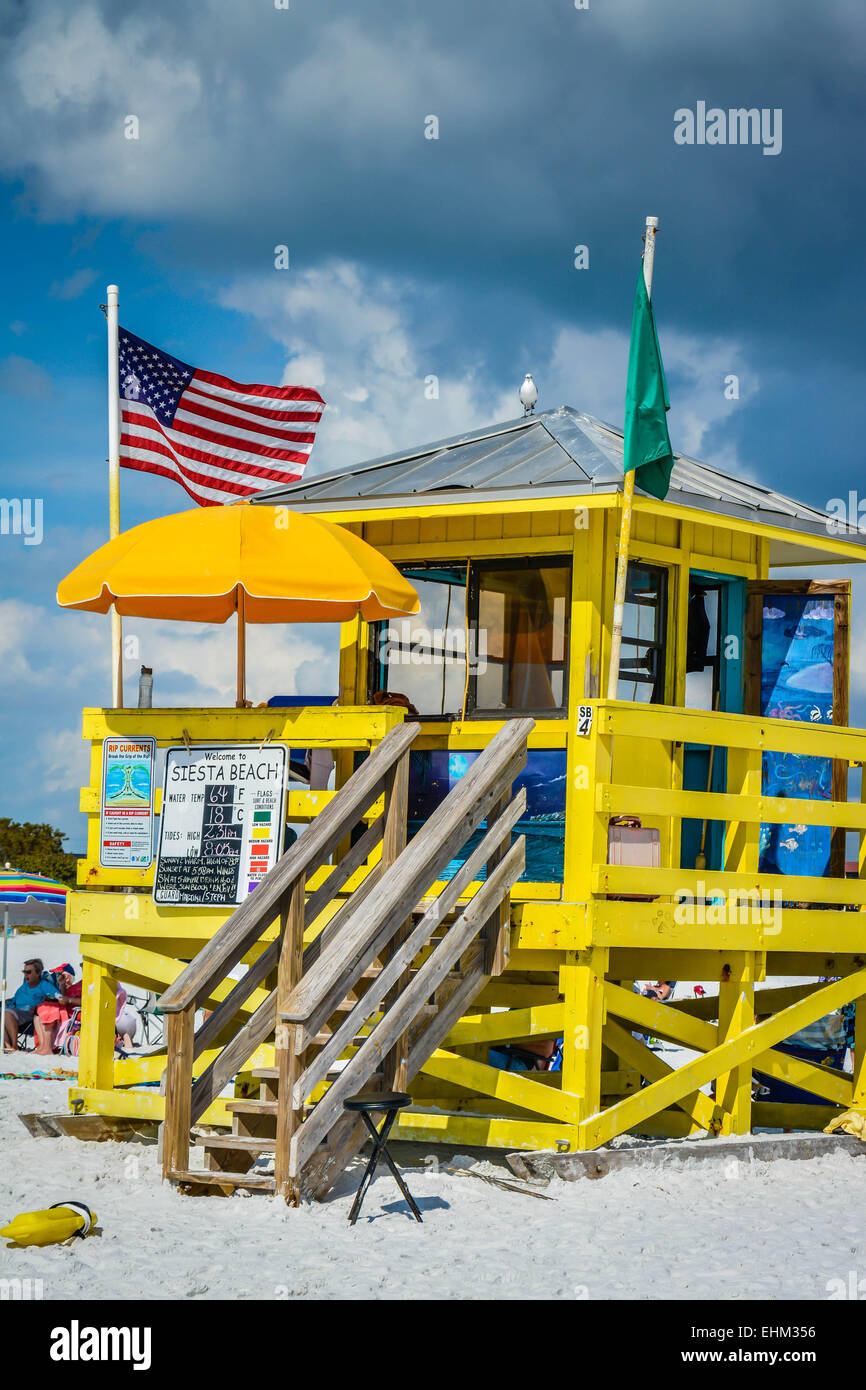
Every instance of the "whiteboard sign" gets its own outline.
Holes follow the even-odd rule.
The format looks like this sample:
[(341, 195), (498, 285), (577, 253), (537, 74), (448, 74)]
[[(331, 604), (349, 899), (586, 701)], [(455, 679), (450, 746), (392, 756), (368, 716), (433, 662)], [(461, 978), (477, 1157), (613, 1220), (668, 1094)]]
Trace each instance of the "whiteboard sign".
[(239, 905), (275, 864), (282, 846), (288, 751), (284, 745), (240, 745), (172, 747), (167, 749), (158, 856), (152, 897), (158, 905)]

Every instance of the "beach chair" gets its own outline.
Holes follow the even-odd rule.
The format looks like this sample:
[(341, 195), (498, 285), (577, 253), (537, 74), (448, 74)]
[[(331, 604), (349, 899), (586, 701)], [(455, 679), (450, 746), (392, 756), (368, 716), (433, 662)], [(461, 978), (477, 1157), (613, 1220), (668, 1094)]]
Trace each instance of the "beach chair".
[(60, 1054), (68, 1056), (78, 1056), (80, 1040), (81, 1014), (80, 1008), (75, 1008), (68, 1019), (60, 1025), (54, 1043), (54, 1052)]

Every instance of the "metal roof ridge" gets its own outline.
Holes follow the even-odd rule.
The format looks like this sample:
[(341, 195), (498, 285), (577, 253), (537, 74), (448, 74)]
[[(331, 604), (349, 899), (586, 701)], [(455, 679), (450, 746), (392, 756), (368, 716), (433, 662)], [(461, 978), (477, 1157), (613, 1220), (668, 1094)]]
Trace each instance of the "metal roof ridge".
[[(451, 448), (522, 429), (539, 422), (550, 411), (527, 415), (476, 431), (466, 431), (409, 451), (400, 451), (363, 462), (357, 465), (333, 470), (327, 473), (301, 478), (297, 482), (281, 486), (259, 494), (255, 500), (264, 501), (268, 495), (299, 490), (303, 488), (358, 475), (387, 466), (433, 456), (446, 452)], [(559, 407), (558, 409), (572, 409), (569, 407)]]

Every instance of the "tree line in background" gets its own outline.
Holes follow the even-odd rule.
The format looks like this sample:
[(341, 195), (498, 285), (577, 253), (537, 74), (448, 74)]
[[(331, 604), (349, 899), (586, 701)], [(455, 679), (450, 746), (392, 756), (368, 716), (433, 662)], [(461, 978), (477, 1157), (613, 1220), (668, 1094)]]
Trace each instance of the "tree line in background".
[(63, 849), (63, 844), (67, 837), (59, 830), (46, 823), (22, 823), (0, 816), (0, 868), (8, 863), (12, 868), (39, 874), (55, 879), (69, 886), (75, 886), (76, 867), (78, 856)]

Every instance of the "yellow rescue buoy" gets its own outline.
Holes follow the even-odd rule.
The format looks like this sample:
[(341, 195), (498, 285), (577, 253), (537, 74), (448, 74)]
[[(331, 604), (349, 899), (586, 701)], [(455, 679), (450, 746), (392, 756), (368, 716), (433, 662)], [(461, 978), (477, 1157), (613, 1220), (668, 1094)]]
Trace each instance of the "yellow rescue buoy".
[(83, 1202), (56, 1203), (48, 1209), (16, 1216), (11, 1223), (0, 1230), (0, 1234), (18, 1246), (43, 1246), (55, 1243), (61, 1243), (75, 1236), (85, 1237), (95, 1228), (97, 1217)]

